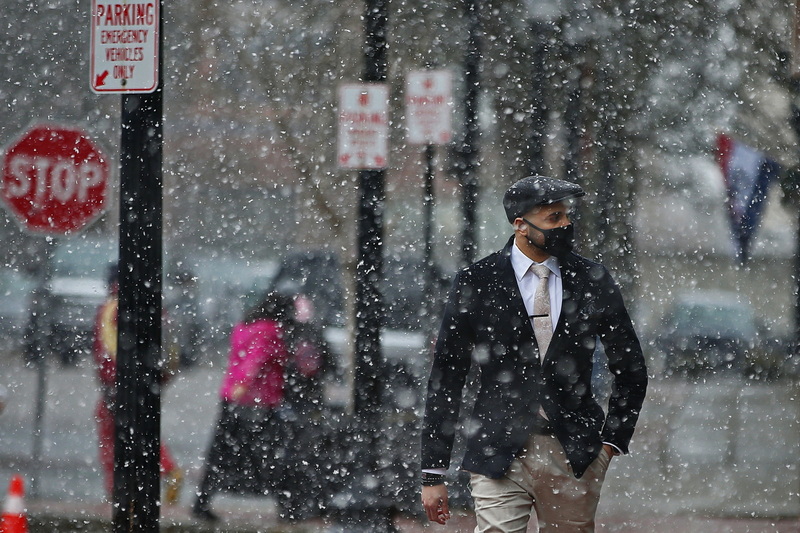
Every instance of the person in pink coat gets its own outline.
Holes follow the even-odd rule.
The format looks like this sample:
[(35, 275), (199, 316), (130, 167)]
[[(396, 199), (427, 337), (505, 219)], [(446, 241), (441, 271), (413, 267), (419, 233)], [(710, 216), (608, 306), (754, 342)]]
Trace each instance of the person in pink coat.
[(286, 428), (281, 412), (284, 399), (285, 368), (289, 360), (288, 335), (293, 303), (289, 297), (276, 293), (269, 293), (261, 302), (248, 312), (242, 322), (235, 325), (231, 334), (228, 364), (220, 390), (221, 411), (206, 459), (203, 476), (192, 510), (194, 517), (214, 522), (219, 519), (210, 507), (213, 494), (220, 492), (239, 494), (274, 494), (280, 501), (282, 491), (276, 490), (284, 477), (283, 456), (288, 453), (283, 444)]

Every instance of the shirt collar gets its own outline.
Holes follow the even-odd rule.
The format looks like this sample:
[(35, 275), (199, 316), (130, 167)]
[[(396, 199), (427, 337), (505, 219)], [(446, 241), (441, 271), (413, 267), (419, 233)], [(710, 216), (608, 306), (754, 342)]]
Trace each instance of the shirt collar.
[[(511, 263), (518, 281), (528, 272), (530, 268), (535, 262), (524, 254), (518, 247), (515, 241), (511, 248)], [(560, 267), (557, 257), (551, 256), (542, 263), (546, 265), (551, 271), (555, 275), (560, 277)]]

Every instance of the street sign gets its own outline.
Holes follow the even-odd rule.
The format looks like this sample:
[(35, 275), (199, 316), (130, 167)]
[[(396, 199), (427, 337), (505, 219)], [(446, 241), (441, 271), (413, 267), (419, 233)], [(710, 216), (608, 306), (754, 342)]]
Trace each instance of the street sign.
[(408, 142), (414, 144), (446, 144), (450, 142), (453, 136), (451, 115), (453, 106), (452, 89), (452, 75), (450, 71), (444, 70), (420, 70), (409, 72), (406, 79), (406, 93), (405, 97), (407, 122)]
[(140, 2), (121, 0), (93, 0), (91, 15), (91, 50), (90, 73), (91, 88), (96, 93), (150, 93), (156, 90), (158, 83), (158, 62), (159, 0), (144, 0)]
[(386, 84), (371, 83), (367, 84), (345, 84), (339, 88), (338, 133), (338, 157), (339, 167), (347, 169), (385, 169), (388, 162), (388, 101), (389, 90)]
[(109, 164), (103, 153), (81, 129), (59, 125), (36, 125), (28, 130), (8, 147), (5, 154), (0, 185), (0, 198), (25, 230), (37, 233), (60, 235), (77, 232), (102, 213), (105, 207), (107, 187), (109, 176)]

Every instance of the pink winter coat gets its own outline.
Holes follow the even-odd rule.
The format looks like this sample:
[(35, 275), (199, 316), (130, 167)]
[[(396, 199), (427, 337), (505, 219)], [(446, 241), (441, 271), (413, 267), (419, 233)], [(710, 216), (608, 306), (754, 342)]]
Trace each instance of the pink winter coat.
[[(284, 369), (289, 356), (284, 339), (284, 333), (279, 323), (271, 320), (259, 320), (248, 324), (240, 323), (234, 326), (231, 336), (231, 347), (227, 370), (220, 391), (222, 399), (236, 404), (269, 407), (276, 407), (282, 402), (284, 393)], [(245, 391), (241, 397), (234, 399), (233, 392), (238, 384), (244, 385)]]

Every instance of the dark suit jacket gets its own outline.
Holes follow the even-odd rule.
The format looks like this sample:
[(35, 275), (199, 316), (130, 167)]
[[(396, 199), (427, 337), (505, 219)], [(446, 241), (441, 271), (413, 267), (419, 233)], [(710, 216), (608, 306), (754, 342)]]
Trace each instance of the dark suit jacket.
[[(563, 290), (562, 310), (550, 345), (541, 365), (532, 326), (526, 312), (510, 260), (513, 237), (505, 248), (460, 271), (454, 280), (435, 347), (422, 434), (422, 468), (447, 468), (450, 461), (465, 381), (472, 363), (480, 366), (479, 385), (474, 410), (467, 422), (467, 444), (462, 469), (494, 478), (502, 477), (529, 436), (540, 405), (544, 408), (576, 476), (580, 478), (601, 450), (603, 442), (610, 442), (626, 453), (645, 396), (647, 376), (643, 354), (619, 290), (605, 267), (574, 254), (560, 261)], [(607, 417), (593, 395), (591, 381), (593, 356), (598, 338), (602, 341), (613, 378)]]

